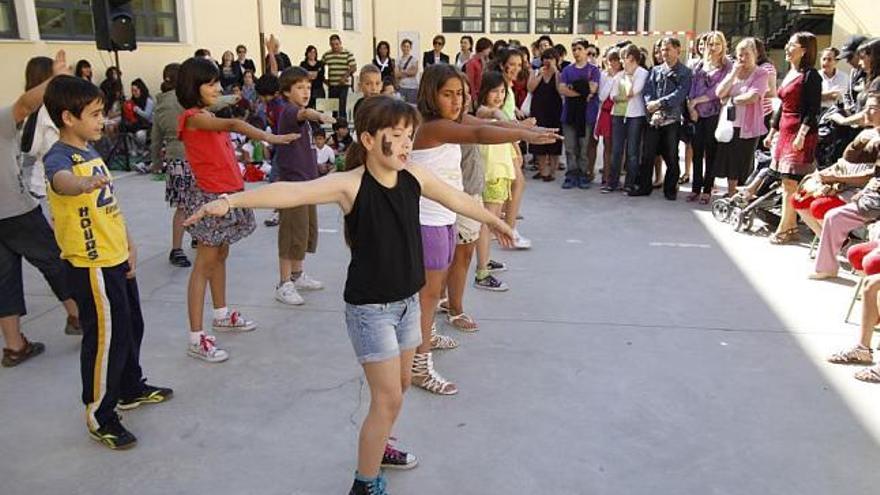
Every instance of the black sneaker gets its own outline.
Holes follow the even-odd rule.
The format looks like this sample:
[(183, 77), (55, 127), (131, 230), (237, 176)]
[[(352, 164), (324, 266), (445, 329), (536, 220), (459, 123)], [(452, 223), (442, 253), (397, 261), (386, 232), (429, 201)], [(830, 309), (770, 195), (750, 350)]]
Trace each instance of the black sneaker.
[(480, 289), (499, 292), (503, 292), (509, 290), (509, 288), (506, 283), (500, 281), (492, 275), (490, 274), (484, 278), (480, 279), (475, 277), (474, 283), (474, 287)]
[(157, 387), (144, 383), (144, 388), (140, 395), (136, 397), (127, 399), (119, 399), (117, 408), (121, 410), (128, 410), (136, 408), (143, 404), (155, 404), (165, 402), (169, 400), (173, 397), (173, 390), (169, 388)]
[(278, 226), (280, 222), (279, 218), (279, 214), (276, 210), (270, 217), (265, 220), (264, 221), (264, 225), (267, 227), (274, 227)]
[(386, 446), (381, 465), (382, 468), (406, 470), (416, 467), (418, 463), (418, 459), (415, 455), (400, 450), (390, 443), (389, 442)]
[(124, 450), (135, 446), (137, 442), (136, 437), (121, 425), (118, 416), (113, 419), (94, 431), (90, 430), (89, 435), (95, 440), (113, 450)]
[(185, 254), (182, 249), (171, 249), (169, 256), (169, 261), (173, 266), (180, 267), (191, 267), (191, 262)]
[(386, 482), (381, 472), (378, 477), (371, 482), (366, 482), (361, 480), (355, 479), (348, 495), (388, 495), (386, 488)]
[(507, 267), (505, 263), (490, 259), (487, 264), (487, 270), (492, 273), (502, 272), (507, 270)]

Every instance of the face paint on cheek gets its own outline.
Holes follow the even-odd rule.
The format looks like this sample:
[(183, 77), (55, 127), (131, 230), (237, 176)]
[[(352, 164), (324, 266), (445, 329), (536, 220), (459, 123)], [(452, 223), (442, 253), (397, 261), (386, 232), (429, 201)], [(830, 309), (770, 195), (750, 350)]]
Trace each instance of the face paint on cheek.
[(391, 143), (388, 141), (387, 136), (383, 135), (382, 138), (381, 147), (382, 151), (385, 156), (391, 156), (392, 154), (392, 150)]

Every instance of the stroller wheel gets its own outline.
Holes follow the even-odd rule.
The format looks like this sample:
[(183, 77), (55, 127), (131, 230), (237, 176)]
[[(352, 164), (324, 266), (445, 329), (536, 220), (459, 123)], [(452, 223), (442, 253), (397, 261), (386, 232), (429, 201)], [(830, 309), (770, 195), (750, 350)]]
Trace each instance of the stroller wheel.
[(732, 206), (730, 210), (729, 216), (731, 225), (733, 226), (734, 230), (738, 232), (741, 230), (743, 223), (743, 209), (738, 206)]
[(729, 200), (726, 198), (718, 198), (713, 202), (712, 207), (712, 212), (715, 219), (721, 222), (725, 222), (728, 220), (729, 210)]
[(753, 211), (745, 211), (743, 214), (742, 226), (741, 228), (743, 232), (751, 232), (754, 221), (755, 215)]

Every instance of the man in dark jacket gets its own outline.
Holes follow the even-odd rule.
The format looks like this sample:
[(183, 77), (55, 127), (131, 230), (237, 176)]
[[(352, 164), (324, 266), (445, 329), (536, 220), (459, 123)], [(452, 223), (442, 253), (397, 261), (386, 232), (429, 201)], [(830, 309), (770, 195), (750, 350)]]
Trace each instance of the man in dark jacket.
[(692, 72), (679, 59), (681, 45), (677, 38), (667, 37), (662, 40), (661, 53), (664, 63), (653, 67), (642, 94), (645, 101), (650, 124), (646, 129), (643, 144), (643, 155), (638, 177), (637, 188), (630, 192), (629, 196), (648, 196), (652, 191), (652, 172), (655, 159), (658, 153), (663, 157), (667, 167), (663, 188), (666, 199), (673, 201), (677, 199), (678, 180), (680, 173), (679, 164), (678, 135), (681, 124), (682, 108), (691, 86)]

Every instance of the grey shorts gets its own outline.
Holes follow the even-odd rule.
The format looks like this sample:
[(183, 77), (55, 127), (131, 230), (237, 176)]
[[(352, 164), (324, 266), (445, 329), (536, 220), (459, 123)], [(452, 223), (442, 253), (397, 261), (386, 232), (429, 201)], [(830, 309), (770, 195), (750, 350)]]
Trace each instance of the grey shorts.
[(378, 362), (383, 361), (399, 356), (401, 351), (412, 349), (421, 344), (420, 309), (417, 294), (402, 300), (383, 304), (371, 304), (355, 305), (346, 303), (345, 315), (348, 333), (359, 363)]

